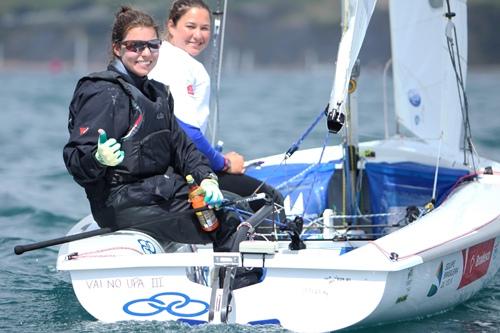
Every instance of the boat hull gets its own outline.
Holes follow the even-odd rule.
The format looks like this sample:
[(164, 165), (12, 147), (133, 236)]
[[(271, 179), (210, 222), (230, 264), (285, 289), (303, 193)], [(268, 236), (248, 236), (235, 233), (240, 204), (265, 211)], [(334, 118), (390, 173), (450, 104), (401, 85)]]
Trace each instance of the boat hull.
[[(390, 260), (385, 252), (386, 245), (369, 242), (351, 245), (360, 246), (350, 252), (348, 243), (341, 243), (326, 247), (310, 241), (306, 250), (290, 251), (284, 242), (273, 255), (245, 253), (213, 253), (206, 248), (194, 253), (182, 253), (132, 254), (91, 258), (87, 257), (70, 259), (60, 257), (58, 269), (70, 271), (74, 291), (83, 307), (94, 317), (105, 322), (132, 320), (181, 321), (194, 324), (222, 322), (220, 317), (210, 318), (210, 308), (221, 308), (221, 299), (211, 300), (212, 289), (210, 283), (202, 284), (190, 279), (189, 271), (194, 267), (203, 267), (208, 282), (215, 266), (225, 263), (266, 268), (265, 276), (261, 283), (232, 291), (231, 310), (225, 322), (251, 325), (277, 324), (297, 332), (323, 332), (356, 326), (366, 326), (428, 315), (445, 310), (469, 299), (494, 277), (499, 268), (499, 236), (483, 240), (434, 259), (426, 258), (426, 252), (409, 256), (399, 260)], [(138, 234), (136, 241), (144, 238)]]
[[(57, 269), (69, 272), (76, 296), (84, 308), (94, 317), (105, 322), (132, 320), (182, 321), (194, 324), (227, 322), (247, 325), (276, 324), (296, 332), (326, 332), (348, 327), (367, 326), (429, 315), (448, 309), (469, 299), (493, 279), (500, 267), (500, 208), (496, 199), (500, 196), (500, 176), (496, 174), (480, 174), (471, 181), (460, 183), (439, 206), (414, 221), (373, 241), (364, 239), (337, 241), (305, 238), (306, 250), (289, 250), (289, 241), (254, 243), (236, 253), (213, 253), (209, 247), (174, 246), (169, 250), (147, 235), (132, 231), (125, 231), (84, 239), (66, 244), (59, 251)], [(265, 275), (259, 283), (231, 291), (230, 307), (224, 308), (224, 291), (212, 277), (220, 267), (227, 269), (234, 267), (265, 267)], [(385, 160), (390, 156), (401, 156), (392, 151), (394, 147), (386, 142), (381, 147), (375, 144), (368, 147), (377, 150), (378, 158)], [(90, 215), (74, 227), (69, 234), (87, 231), (96, 226)], [(399, 145), (409, 159), (408, 149)]]
[[(364, 326), (418, 317), (442, 311), (465, 301), (471, 297), (493, 278), (498, 270), (499, 243), (500, 239), (496, 237), (443, 257), (402, 269), (402, 262), (396, 262), (392, 265), (394, 270), (366, 270), (347, 261), (348, 254), (338, 255), (342, 251), (328, 250), (307, 250), (299, 255), (294, 253), (278, 253), (266, 259), (266, 276), (260, 283), (233, 291), (228, 323), (249, 324), (277, 324), (297, 332), (325, 332), (353, 326)], [(96, 259), (101, 267), (93, 269), (82, 264), (71, 271), (71, 278), (75, 292), (82, 306), (94, 317), (105, 322), (112, 322), (124, 320), (170, 320), (187, 322), (193, 324), (208, 323), (212, 288), (208, 286), (191, 281), (186, 272), (190, 264), (210, 268), (217, 260), (218, 254), (206, 253), (201, 258), (195, 253), (178, 254), (160, 254), (120, 258), (127, 262), (119, 264), (109, 258)], [(262, 259), (254, 255), (243, 255), (247, 263), (262, 263)], [(225, 255), (241, 260), (242, 254), (234, 253)], [(295, 266), (289, 263), (297, 260)], [(216, 302), (213, 307), (222, 305)], [(377, 250), (374, 246), (364, 245)], [(221, 322), (216, 318), (212, 322)], [(336, 253), (336, 260), (331, 258)], [(353, 257), (355, 250), (350, 252)]]

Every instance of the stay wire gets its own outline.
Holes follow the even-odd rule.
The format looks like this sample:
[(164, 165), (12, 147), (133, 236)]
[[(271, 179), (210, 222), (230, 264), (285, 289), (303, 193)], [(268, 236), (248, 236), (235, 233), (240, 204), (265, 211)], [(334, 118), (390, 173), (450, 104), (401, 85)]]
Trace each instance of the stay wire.
[(469, 106), (467, 94), (465, 88), (461, 63), (460, 58), (461, 60), (456, 29), (452, 19), (456, 14), (452, 12), (449, 0), (447, 0), (447, 12), (445, 15), (448, 19), (448, 24), (446, 28), (446, 36), (448, 51), (453, 69), (455, 74), (460, 104), (463, 120), (464, 136), (463, 140), (464, 150), (464, 164), (467, 164), (467, 150), (471, 152), (472, 169), (476, 170), (476, 164), (475, 157), (476, 153), (472, 140), (472, 135), (469, 116)]
[[(325, 109), (319, 113), (313, 122), (304, 132), (296, 142), (291, 145), (285, 154), (278, 166), (274, 171), (262, 180), (257, 188), (253, 191), (252, 195), (256, 194), (268, 180), (270, 178), (275, 175), (279, 167), (285, 165), (285, 173), (287, 170), (286, 163), (289, 158), (299, 149), (302, 143), (309, 135), (323, 117), (327, 114), (328, 110), (328, 104)], [(277, 189), (281, 188), (290, 184), (292, 180), (297, 179), (299, 175), (303, 175), (321, 162), (315, 163), (310, 166), (297, 175), (279, 185), (274, 188)], [(328, 132), (323, 145), (323, 147), (320, 158), (320, 162), (326, 147), (327, 138), (329, 137)], [(288, 193), (299, 186), (305, 178), (303, 180), (294, 186), (291, 190), (287, 187)], [(280, 209), (284, 209), (284, 207), (280, 207)]]

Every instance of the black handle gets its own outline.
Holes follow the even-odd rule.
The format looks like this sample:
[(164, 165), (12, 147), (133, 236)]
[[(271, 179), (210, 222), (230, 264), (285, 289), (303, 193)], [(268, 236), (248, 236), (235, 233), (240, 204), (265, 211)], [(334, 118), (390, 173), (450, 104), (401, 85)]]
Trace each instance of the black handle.
[(25, 245), (19, 245), (15, 246), (14, 251), (17, 256), (24, 253), (30, 251), (47, 247), (61, 244), (73, 241), (113, 232), (114, 230), (110, 228), (103, 228), (99, 229), (63, 237), (53, 239)]

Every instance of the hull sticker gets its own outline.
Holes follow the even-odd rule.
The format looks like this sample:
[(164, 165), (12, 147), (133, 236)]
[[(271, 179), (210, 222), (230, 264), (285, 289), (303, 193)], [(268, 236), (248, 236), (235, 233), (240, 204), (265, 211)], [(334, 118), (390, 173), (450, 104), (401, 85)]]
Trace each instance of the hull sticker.
[(191, 299), (188, 295), (178, 292), (164, 292), (153, 295), (149, 298), (137, 299), (126, 303), (123, 307), (123, 311), (130, 315), (143, 317), (156, 315), (164, 311), (173, 316), (187, 318), (196, 317), (204, 314), (208, 312), (209, 304), (200, 300)]
[(461, 280), (458, 289), (460, 289), (466, 286), (484, 276), (487, 272), (491, 261), (493, 250), (494, 242), (494, 238), (487, 241), (473, 246), (467, 249), (462, 251), (462, 254), (464, 263), (464, 267)]

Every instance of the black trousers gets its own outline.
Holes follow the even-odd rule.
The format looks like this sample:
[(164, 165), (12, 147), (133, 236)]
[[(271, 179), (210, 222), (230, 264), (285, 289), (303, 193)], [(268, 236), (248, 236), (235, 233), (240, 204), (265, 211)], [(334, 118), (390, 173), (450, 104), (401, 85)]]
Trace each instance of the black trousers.
[[(97, 207), (91, 204), (93, 216), (100, 226), (122, 229), (134, 229), (147, 233), (162, 243), (171, 242), (194, 244), (204, 244), (213, 243), (215, 251), (224, 251), (233, 247), (233, 236), (240, 221), (237, 215), (228, 209), (215, 210), (221, 226), (215, 231), (208, 233), (202, 230), (188, 200), (188, 187), (186, 183), (180, 176), (176, 178), (172, 176), (167, 179), (160, 175), (145, 179), (136, 183), (119, 186), (113, 189), (107, 199), (105, 207)], [(220, 175), (219, 184), (225, 198), (232, 200), (241, 196), (250, 196), (261, 183), (259, 180), (245, 175), (233, 175), (224, 173)], [(283, 196), (273, 188), (264, 184), (258, 192), (266, 193), (279, 205), (283, 205)], [(265, 204), (262, 200), (250, 203), (250, 208), (255, 211)], [(241, 209), (248, 210), (248, 206), (240, 206)], [(268, 225), (264, 228), (267, 232)], [(101, 199), (95, 201), (101, 203)]]
[[(231, 174), (223, 172), (218, 172), (217, 175), (219, 179), (219, 185), (222, 190), (228, 191), (236, 194), (242, 197), (246, 197), (252, 195), (258, 187), (260, 189), (255, 193), (266, 193), (278, 206), (283, 207), (284, 199), (280, 192), (269, 185), (253, 177), (243, 174)], [(266, 203), (262, 200), (258, 200), (249, 203), (251, 209), (255, 212), (262, 207)], [(286, 221), (286, 215), (283, 208), (281, 209), (278, 216), (280, 222), (285, 223)], [(269, 231), (269, 227), (262, 225), (261, 228), (262, 232)]]
[[(214, 251), (219, 252), (225, 252), (234, 247), (235, 233), (240, 222), (238, 215), (229, 209), (224, 209), (214, 210), (219, 222), (219, 226), (215, 231), (209, 232), (203, 231), (198, 220), (193, 212), (186, 194), (185, 198), (178, 198), (159, 204), (146, 207), (132, 207), (118, 212), (116, 221), (119, 226), (128, 225), (136, 221), (140, 221), (140, 225), (133, 225), (130, 229), (137, 230), (148, 234), (165, 244), (172, 242), (192, 244), (205, 244), (212, 243)], [(224, 196), (233, 200), (237, 197), (234, 194), (224, 191)]]
[[(203, 231), (188, 199), (188, 185), (182, 177), (177, 175), (170, 175), (166, 177), (158, 175), (132, 183), (120, 185), (111, 188), (104, 205), (102, 200), (91, 200), (91, 207), (94, 218), (100, 227), (108, 227), (118, 229), (132, 229), (147, 233), (162, 243), (174, 242), (192, 244), (206, 244), (213, 243), (215, 251), (223, 251), (232, 247), (231, 238), (240, 222), (228, 208), (214, 211), (221, 225), (213, 232)], [(224, 193), (227, 198), (235, 194)]]

